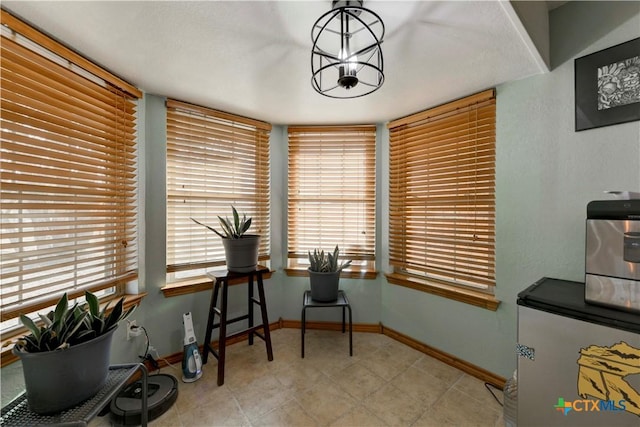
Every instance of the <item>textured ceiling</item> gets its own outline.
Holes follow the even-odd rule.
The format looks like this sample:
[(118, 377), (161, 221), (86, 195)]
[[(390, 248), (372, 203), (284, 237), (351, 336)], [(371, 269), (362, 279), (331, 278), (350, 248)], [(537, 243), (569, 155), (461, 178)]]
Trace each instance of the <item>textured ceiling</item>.
[(319, 16), (330, 9), (332, 1), (179, 1), (103, 1), (43, 2), (2, 0), (2, 6), (148, 93), (165, 96), (278, 124), (346, 124), (384, 122), (509, 81), (545, 72), (538, 54), (509, 2), (495, 1), (365, 1), (364, 6), (376, 12), (385, 23), (386, 33), (383, 45), (385, 83), (376, 93), (357, 99), (329, 99), (315, 92), (310, 85), (311, 27)]

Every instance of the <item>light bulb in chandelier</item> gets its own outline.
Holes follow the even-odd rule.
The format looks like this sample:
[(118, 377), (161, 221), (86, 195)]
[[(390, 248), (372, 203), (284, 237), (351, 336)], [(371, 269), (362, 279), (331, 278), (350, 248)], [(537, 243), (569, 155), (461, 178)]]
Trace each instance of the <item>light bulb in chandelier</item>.
[(358, 84), (357, 71), (358, 60), (357, 59), (357, 55), (349, 55), (348, 50), (342, 48), (338, 54), (338, 58), (340, 59), (339, 71), (339, 75), (337, 83), (342, 87), (346, 89), (350, 89), (354, 87)]

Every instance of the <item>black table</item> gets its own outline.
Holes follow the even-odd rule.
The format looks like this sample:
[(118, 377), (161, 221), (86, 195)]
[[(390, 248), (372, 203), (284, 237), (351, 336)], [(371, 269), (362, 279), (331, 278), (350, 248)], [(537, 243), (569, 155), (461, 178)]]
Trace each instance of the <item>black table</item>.
[(147, 381), (148, 375), (146, 367), (141, 363), (136, 364), (114, 365), (110, 366), (106, 383), (100, 391), (93, 397), (74, 407), (56, 414), (48, 415), (42, 415), (32, 412), (28, 407), (26, 391), (19, 395), (1, 410), (0, 424), (4, 427), (19, 427), (41, 425), (70, 426), (87, 426), (91, 420), (100, 413), (102, 409), (110, 403), (138, 370), (142, 372), (142, 386), (144, 391), (142, 397), (141, 426), (147, 426)]
[(339, 290), (337, 300), (330, 302), (324, 302), (316, 301), (311, 298), (311, 291), (307, 290), (304, 294), (303, 299), (301, 338), (302, 343), (301, 348), (301, 357), (304, 358), (305, 348), (306, 315), (306, 309), (309, 308), (338, 307), (342, 307), (342, 333), (345, 333), (345, 309), (349, 309), (349, 346), (350, 356), (353, 356), (352, 335), (352, 313), (350, 305), (345, 293), (343, 290)]

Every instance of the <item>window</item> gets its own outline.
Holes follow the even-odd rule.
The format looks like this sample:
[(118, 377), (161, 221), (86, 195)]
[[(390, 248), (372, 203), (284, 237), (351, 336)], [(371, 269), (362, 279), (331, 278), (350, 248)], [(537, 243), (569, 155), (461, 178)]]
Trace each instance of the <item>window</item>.
[(270, 208), (269, 169), (269, 137), (271, 126), (266, 123), (173, 100), (167, 100), (167, 270), (170, 282), (196, 276), (203, 276), (207, 268), (224, 265), (225, 259), (221, 238), (209, 230), (192, 222), (190, 217), (219, 229), (218, 216), (230, 217), (232, 205), (242, 214), (253, 219), (249, 233), (260, 235), (259, 261), (268, 261), (270, 256), (269, 233)]
[(2, 66), (0, 171), (1, 175), (1, 267), (0, 282), (3, 331), (17, 326), (17, 315), (37, 312), (53, 305), (65, 291), (72, 298), (83, 296), (85, 289), (104, 294), (124, 292), (124, 284), (137, 278), (136, 176), (137, 172), (136, 137), (136, 99), (142, 95), (139, 91), (2, 10)]
[(352, 266), (343, 272), (343, 276), (374, 278), (375, 273), (375, 126), (338, 126), (334, 127), (289, 127), (288, 212), (288, 275), (305, 275), (308, 264), (307, 252), (317, 248), (332, 251), (336, 244), (340, 246), (341, 258), (353, 260)]
[(495, 281), (495, 190), (495, 91), (489, 90), (472, 96), (391, 122), (388, 126), (390, 130), (390, 261), (394, 273), (388, 276), (391, 282), (446, 295), (457, 295), (453, 298), (479, 296), (481, 306), (487, 303), (481, 294), (492, 294)]

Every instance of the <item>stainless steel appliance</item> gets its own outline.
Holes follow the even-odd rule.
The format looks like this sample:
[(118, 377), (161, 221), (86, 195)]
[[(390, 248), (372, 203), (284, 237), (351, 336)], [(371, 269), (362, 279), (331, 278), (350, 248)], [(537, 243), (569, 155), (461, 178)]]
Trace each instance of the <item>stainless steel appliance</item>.
[(543, 278), (520, 293), (517, 302), (518, 306), (517, 427), (536, 426), (640, 426), (640, 316), (635, 313), (598, 305), (587, 304), (584, 299), (585, 287), (583, 283), (547, 278)]
[(620, 309), (640, 312), (640, 200), (591, 201), (587, 207), (586, 236), (586, 263), (585, 286), (585, 300), (590, 303), (604, 305)]

